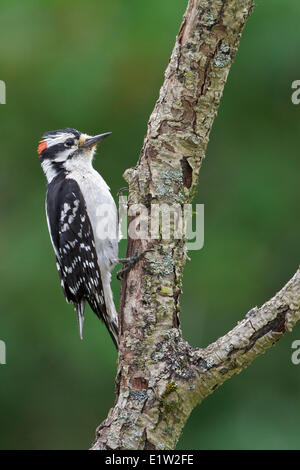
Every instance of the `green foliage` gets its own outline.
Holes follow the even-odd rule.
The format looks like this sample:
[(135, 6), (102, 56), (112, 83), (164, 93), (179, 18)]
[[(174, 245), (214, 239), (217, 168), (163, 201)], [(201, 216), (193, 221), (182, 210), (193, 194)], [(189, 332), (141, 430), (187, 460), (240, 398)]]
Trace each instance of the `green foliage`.
[[(71, 126), (90, 133), (112, 131), (113, 135), (101, 147), (94, 165), (109, 183), (114, 195), (124, 184), (122, 173), (127, 168), (136, 164), (149, 116), (153, 108), (185, 6), (186, 0), (122, 1), (10, 1), (2, 0), (1, 5), (0, 79), (7, 84), (7, 105), (0, 105), (1, 133), (0, 185), (1, 191), (0, 338), (7, 343), (7, 365), (0, 367), (0, 447), (4, 449), (88, 448), (94, 437), (94, 431), (114, 402), (115, 350), (105, 328), (91, 312), (87, 311), (83, 342), (79, 340), (75, 315), (71, 306), (66, 304), (60, 288), (44, 213), (45, 182), (35, 151), (43, 131)], [(183, 287), (181, 322), (185, 338), (193, 345), (205, 346), (230, 329), (249, 309), (270, 297), (289, 279), (299, 265), (299, 121), (300, 107), (291, 104), (291, 82), (299, 78), (299, 1), (269, 1), (259, 2), (245, 30), (236, 60), (232, 68), (200, 176), (200, 184), (196, 202), (205, 203), (205, 247), (199, 252), (190, 252), (191, 262), (186, 265)], [(178, 447), (198, 449), (299, 448), (298, 432), (300, 368), (291, 364), (291, 344), (300, 334), (297, 329), (239, 376), (222, 386), (193, 413)], [(115, 299), (119, 297), (119, 282), (113, 281)], [(126, 248), (124, 240), (121, 245), (121, 256)]]

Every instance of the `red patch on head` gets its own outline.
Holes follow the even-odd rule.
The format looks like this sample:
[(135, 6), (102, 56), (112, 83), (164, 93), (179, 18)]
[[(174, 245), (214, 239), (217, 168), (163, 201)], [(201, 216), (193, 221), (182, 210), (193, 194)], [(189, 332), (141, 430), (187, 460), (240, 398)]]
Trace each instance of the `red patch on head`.
[(47, 142), (45, 141), (40, 141), (37, 151), (38, 154), (40, 155), (43, 151), (44, 150), (47, 148)]

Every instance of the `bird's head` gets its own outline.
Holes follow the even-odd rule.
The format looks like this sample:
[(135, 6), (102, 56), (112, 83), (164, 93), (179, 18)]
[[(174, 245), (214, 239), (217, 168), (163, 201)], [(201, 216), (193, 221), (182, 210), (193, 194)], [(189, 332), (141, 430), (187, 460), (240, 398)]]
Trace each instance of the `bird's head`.
[(62, 171), (68, 172), (77, 167), (83, 168), (90, 166), (94, 155), (97, 144), (106, 137), (112, 133), (108, 132), (94, 136), (87, 135), (75, 129), (67, 128), (67, 129), (52, 131), (45, 133), (39, 143), (37, 151), (41, 162), (41, 164), (48, 181), (49, 182)]

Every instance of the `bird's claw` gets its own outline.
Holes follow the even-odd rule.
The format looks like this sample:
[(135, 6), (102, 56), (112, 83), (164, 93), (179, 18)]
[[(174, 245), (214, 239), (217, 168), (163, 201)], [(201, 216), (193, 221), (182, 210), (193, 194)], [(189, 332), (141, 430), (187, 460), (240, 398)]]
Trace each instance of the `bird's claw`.
[(136, 251), (135, 255), (129, 258), (120, 258), (117, 260), (121, 263), (125, 264), (125, 265), (122, 269), (118, 271), (116, 276), (118, 280), (122, 279), (124, 273), (129, 272), (136, 263), (141, 259), (142, 259), (147, 252), (154, 251), (153, 249), (147, 249), (145, 250), (139, 254), (138, 255), (138, 251)]

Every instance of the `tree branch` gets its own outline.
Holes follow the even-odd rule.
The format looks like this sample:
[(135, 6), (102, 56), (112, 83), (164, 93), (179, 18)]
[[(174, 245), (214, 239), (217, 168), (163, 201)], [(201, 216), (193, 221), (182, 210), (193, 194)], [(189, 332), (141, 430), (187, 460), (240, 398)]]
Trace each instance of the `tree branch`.
[(290, 281), (271, 299), (259, 308), (255, 307), (248, 312), (245, 317), (236, 327), (203, 350), (199, 349), (191, 350), (190, 357), (190, 362), (197, 375), (195, 390), (195, 399), (199, 403), (230, 377), (240, 372), (279, 340), (286, 332), (290, 332), (300, 317), (300, 272), (299, 268)]
[[(227, 379), (244, 368), (289, 330), (299, 318), (300, 300), (299, 271), (279, 293), (259, 309), (255, 308), (229, 333), (204, 349), (192, 349), (181, 337), (178, 314), (183, 270), (187, 258), (184, 240), (161, 239), (129, 240), (127, 253), (130, 257), (136, 250), (153, 249), (123, 278), (119, 313), (120, 325), (120, 345), (118, 366), (116, 403), (98, 429), (93, 449), (171, 449), (175, 446), (181, 431), (192, 409)], [(197, 186), (200, 167), (206, 151), (209, 135), (220, 101), (229, 70), (237, 51), (242, 30), (253, 8), (253, 0), (190, 0), (181, 25), (159, 97), (148, 124), (148, 130), (137, 166), (126, 171), (124, 176), (129, 185), (129, 207), (142, 203), (150, 213), (151, 203), (183, 204), (192, 201)]]

